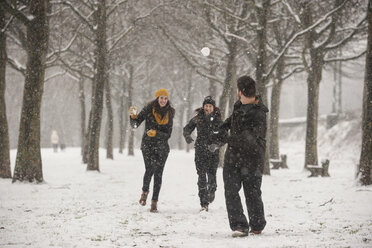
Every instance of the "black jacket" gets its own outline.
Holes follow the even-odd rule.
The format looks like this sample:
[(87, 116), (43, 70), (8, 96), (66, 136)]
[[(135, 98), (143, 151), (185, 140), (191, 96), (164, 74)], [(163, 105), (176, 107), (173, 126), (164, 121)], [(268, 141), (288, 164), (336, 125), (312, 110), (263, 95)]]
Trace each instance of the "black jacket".
[[(197, 131), (197, 137), (195, 143), (195, 148), (199, 151), (204, 151), (210, 153), (208, 149), (209, 145), (217, 143), (218, 136), (216, 135), (219, 131), (219, 127), (222, 123), (220, 111), (217, 109), (210, 114), (206, 116), (202, 108), (197, 110), (197, 115), (190, 120), (188, 124), (184, 127), (183, 132), (184, 137), (190, 136), (196, 127)], [(217, 149), (214, 153), (218, 153)]]
[(220, 128), (222, 129), (221, 133), (226, 132), (230, 129), (230, 134), (221, 139), (228, 145), (225, 155), (225, 166), (232, 166), (245, 167), (252, 171), (259, 169), (262, 173), (265, 159), (266, 139), (266, 130), (267, 126), (266, 119), (266, 114), (268, 111), (267, 107), (262, 102), (260, 98), (258, 104), (242, 104), (239, 100), (235, 103), (232, 115), (226, 119), (222, 126)]
[[(170, 137), (172, 132), (174, 112), (174, 109), (169, 106), (169, 119), (167, 124), (163, 125), (159, 125), (156, 120), (153, 114), (153, 103), (150, 103), (141, 110), (136, 119), (132, 119), (130, 116), (130, 123), (132, 128), (137, 128), (145, 119), (145, 127), (141, 145), (141, 150), (148, 149), (152, 149), (156, 152), (169, 152), (169, 147), (168, 140)], [(156, 137), (149, 137), (146, 132), (151, 129), (156, 130)]]

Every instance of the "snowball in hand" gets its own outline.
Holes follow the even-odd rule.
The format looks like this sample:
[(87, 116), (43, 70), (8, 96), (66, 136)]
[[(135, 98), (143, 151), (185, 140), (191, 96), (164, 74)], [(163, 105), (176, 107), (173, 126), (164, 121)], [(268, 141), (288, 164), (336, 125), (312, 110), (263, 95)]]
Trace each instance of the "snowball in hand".
[(202, 55), (207, 57), (208, 55), (209, 57), (210, 51), (209, 47), (203, 47), (201, 50)]

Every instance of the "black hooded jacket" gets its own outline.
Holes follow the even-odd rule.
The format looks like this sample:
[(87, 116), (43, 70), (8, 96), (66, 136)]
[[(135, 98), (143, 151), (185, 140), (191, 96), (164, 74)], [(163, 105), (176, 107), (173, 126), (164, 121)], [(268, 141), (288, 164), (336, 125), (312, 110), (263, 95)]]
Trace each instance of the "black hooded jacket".
[[(153, 101), (142, 109), (138, 115), (136, 119), (129, 118), (130, 122), (132, 128), (137, 128), (145, 119), (145, 127), (142, 139), (141, 150), (148, 149), (153, 149), (160, 152), (169, 152), (170, 148), (169, 147), (168, 140), (171, 136), (173, 125), (174, 110), (168, 103), (166, 107), (164, 107), (168, 109), (169, 115), (168, 123), (164, 125), (159, 125), (157, 122), (153, 113), (153, 109), (156, 103), (157, 102)], [(156, 137), (148, 137), (147, 132), (151, 129), (156, 130)]]
[(258, 98), (258, 104), (242, 104), (239, 100), (235, 103), (232, 115), (228, 118), (225, 121), (220, 128), (221, 130), (220, 134), (227, 133), (230, 129), (230, 134), (222, 138), (223, 142), (228, 144), (228, 145), (225, 155), (225, 166), (232, 166), (245, 167), (252, 171), (259, 169), (262, 173), (265, 158), (266, 140), (266, 115), (268, 111), (267, 107), (262, 102), (260, 98)]
[[(219, 127), (222, 123), (221, 116), (219, 109), (217, 107), (210, 115), (205, 115), (204, 110), (201, 108), (196, 110), (197, 112), (196, 116), (191, 119), (188, 124), (184, 127), (183, 132), (184, 137), (190, 136), (196, 127), (197, 131), (197, 137), (195, 143), (195, 149), (205, 152), (210, 153), (208, 149), (209, 145), (217, 143), (217, 135), (216, 135), (219, 131)], [(214, 153), (218, 153), (217, 149)]]

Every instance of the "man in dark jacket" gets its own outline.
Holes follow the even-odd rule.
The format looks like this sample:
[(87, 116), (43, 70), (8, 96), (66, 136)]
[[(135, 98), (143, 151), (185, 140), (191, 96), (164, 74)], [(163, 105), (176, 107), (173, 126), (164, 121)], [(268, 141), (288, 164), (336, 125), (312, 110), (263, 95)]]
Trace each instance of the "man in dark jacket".
[[(226, 119), (221, 127), (222, 133), (230, 131), (230, 134), (223, 138), (224, 142), (228, 144), (224, 160), (223, 176), (225, 188), (225, 196), (228, 215), (230, 226), (234, 232), (233, 236), (247, 236), (250, 226), (252, 234), (260, 234), (266, 225), (266, 221), (264, 215), (264, 208), (261, 196), (261, 191), (262, 175), (265, 157), (266, 135), (266, 114), (268, 110), (256, 93), (255, 81), (250, 76), (242, 76), (237, 80), (237, 84), (239, 100), (235, 103), (232, 115)], [(244, 213), (239, 193), (242, 186), (244, 191), (249, 219), (249, 225)]]
[(216, 134), (218, 131), (219, 127), (222, 123), (220, 111), (212, 97), (208, 96), (203, 101), (203, 107), (195, 110), (196, 114), (183, 129), (183, 134), (187, 143), (189, 144), (193, 141), (191, 134), (196, 127), (197, 131), (197, 136), (195, 144), (195, 163), (198, 176), (198, 185), (201, 211), (208, 211), (208, 206), (214, 199), (217, 186), (216, 177), (217, 168), (219, 163), (219, 149), (212, 151), (208, 151), (208, 146), (216, 142), (217, 140)]

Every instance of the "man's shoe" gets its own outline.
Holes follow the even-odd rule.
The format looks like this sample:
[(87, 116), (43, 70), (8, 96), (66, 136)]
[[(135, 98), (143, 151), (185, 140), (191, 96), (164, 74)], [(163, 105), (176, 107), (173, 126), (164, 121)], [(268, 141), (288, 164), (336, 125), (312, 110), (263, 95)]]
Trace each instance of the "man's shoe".
[(256, 235), (260, 235), (262, 232), (262, 230), (258, 231), (252, 230), (249, 232)]
[(232, 237), (236, 238), (234, 237), (244, 237), (248, 236), (248, 229), (237, 229), (233, 232)]

